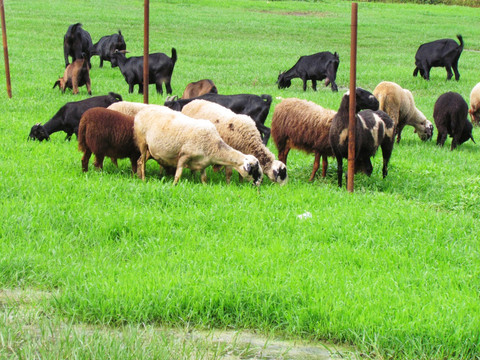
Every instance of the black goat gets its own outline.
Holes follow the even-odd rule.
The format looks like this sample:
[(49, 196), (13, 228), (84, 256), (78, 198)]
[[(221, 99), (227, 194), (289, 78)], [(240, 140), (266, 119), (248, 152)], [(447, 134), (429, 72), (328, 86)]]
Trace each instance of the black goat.
[(63, 131), (67, 133), (65, 140), (70, 140), (73, 134), (78, 135), (78, 128), (81, 117), (86, 110), (95, 107), (102, 107), (106, 108), (115, 102), (122, 101), (122, 96), (116, 93), (110, 92), (108, 95), (98, 96), (75, 102), (69, 102), (62, 106), (52, 118), (48, 122), (43, 125), (39, 123), (35, 124), (31, 129), (28, 139), (43, 141), (44, 140), (50, 140), (49, 135), (59, 131)]
[(84, 53), (88, 64), (89, 68), (91, 68), (90, 58), (91, 56), (90, 52), (93, 45), (91, 37), (89, 33), (81, 27), (83, 25), (80, 23), (75, 23), (77, 24), (70, 25), (64, 37), (64, 49), (65, 67), (69, 66), (69, 61), (68, 57), (71, 56), (73, 62), (78, 59), (82, 59), (83, 57), (82, 53)]
[[(126, 44), (120, 30), (118, 30), (118, 34), (114, 34), (107, 36), (101, 37), (99, 41), (93, 45), (91, 52), (91, 56), (98, 55), (100, 58), (100, 63), (99, 67), (102, 68), (103, 66), (103, 61), (107, 61), (111, 62), (111, 57), (115, 50), (126, 50)], [(113, 63), (111, 63), (112, 68), (115, 67)]]
[(458, 69), (458, 62), (464, 47), (463, 39), (461, 35), (456, 35), (460, 42), (458, 45), (454, 39), (442, 39), (420, 45), (415, 56), (415, 69), (412, 76), (416, 77), (419, 72), (424, 79), (429, 80), (430, 69), (433, 67), (445, 67), (447, 74), (447, 80), (451, 79), (453, 75), (452, 72), (452, 67), (455, 74), (455, 80), (459, 80), (460, 76)]
[[(388, 172), (388, 163), (393, 149), (394, 141), (394, 124), (392, 119), (384, 112), (380, 110), (364, 110), (356, 114), (355, 143), (355, 172), (361, 171), (370, 176), (373, 170), (370, 157), (374, 156), (379, 146), (382, 148), (383, 160), (383, 177), (386, 177)], [(342, 187), (343, 162), (343, 158), (348, 158), (348, 136), (349, 114), (349, 91), (343, 97), (338, 111), (332, 121), (329, 137), (331, 146), (337, 160), (337, 174), (339, 187)], [(376, 98), (370, 93), (360, 88), (356, 88), (356, 94), (357, 110), (360, 108), (378, 109), (379, 104)]]
[(301, 78), (303, 82), (303, 90), (306, 91), (307, 84), (307, 80), (312, 80), (312, 89), (316, 91), (317, 80), (321, 80), (325, 79), (325, 86), (331, 85), (332, 91), (339, 91), (335, 82), (337, 70), (339, 65), (339, 56), (335, 51), (334, 55), (330, 52), (320, 52), (315, 54), (306, 56), (301, 56), (295, 65), (287, 71), (279, 74), (277, 82), (279, 89), (287, 88), (291, 86), (291, 80), (294, 78)]
[[(159, 53), (149, 54), (148, 60), (149, 74), (149, 84), (156, 84), (156, 92), (163, 95), (162, 85), (164, 82), (167, 94), (172, 94), (171, 82), (171, 78), (177, 58), (176, 48), (172, 48), (172, 54), (171, 58), (163, 53)], [(134, 85), (139, 85), (138, 93), (143, 94), (143, 66), (144, 60), (143, 56), (138, 56), (126, 58), (125, 51), (121, 51), (116, 51), (112, 54), (111, 59), (112, 66), (118, 65), (122, 74), (129, 86), (129, 93), (133, 93)]]
[(461, 95), (455, 92), (448, 92), (439, 96), (434, 106), (434, 111), (433, 116), (438, 132), (437, 141), (437, 145), (443, 146), (448, 135), (452, 136), (451, 151), (459, 145), (471, 139), (475, 143), (472, 133), (472, 124), (468, 119), (468, 105)]
[(260, 96), (251, 94), (246, 94), (224, 95), (213, 93), (208, 93), (197, 97), (188, 99), (169, 100), (165, 101), (164, 105), (176, 111), (181, 111), (184, 105), (196, 99), (201, 99), (217, 103), (231, 110), (235, 113), (249, 115), (255, 122), (256, 126), (259, 131), (265, 145), (267, 144), (270, 136), (270, 128), (266, 127), (264, 124), (269, 112), (272, 99), (271, 95), (264, 94)]

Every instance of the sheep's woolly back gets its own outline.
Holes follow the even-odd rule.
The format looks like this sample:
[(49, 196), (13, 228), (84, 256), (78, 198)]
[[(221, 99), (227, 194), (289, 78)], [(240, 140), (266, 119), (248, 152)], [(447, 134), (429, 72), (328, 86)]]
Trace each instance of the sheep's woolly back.
[(260, 135), (252, 118), (246, 115), (235, 114), (233, 111), (218, 104), (204, 100), (194, 100), (183, 107), (182, 113), (190, 117), (197, 119), (206, 119), (213, 123), (223, 140), (229, 145), (235, 149), (245, 154), (252, 154), (257, 158), (266, 173), (270, 170), (275, 159), (274, 155), (269, 149), (264, 146)]
[(293, 98), (288, 98), (281, 101), (275, 108), (272, 120), (271, 133), (277, 148), (283, 143), (288, 140), (291, 147), (310, 153), (316, 151), (318, 151), (327, 156), (333, 156), (333, 152), (329, 143), (329, 133), (332, 121), (337, 111), (324, 108), (310, 101)]
[(119, 101), (119, 102), (114, 103), (109, 106), (108, 109), (117, 111), (123, 114), (131, 116), (135, 116), (137, 113), (145, 108), (150, 105), (142, 103), (134, 102), (123, 101)]
[(479, 125), (480, 113), (479, 115), (480, 109), (480, 83), (477, 83), (473, 88), (470, 94), (470, 107), (469, 112), (471, 116), (472, 121), (475, 125)]

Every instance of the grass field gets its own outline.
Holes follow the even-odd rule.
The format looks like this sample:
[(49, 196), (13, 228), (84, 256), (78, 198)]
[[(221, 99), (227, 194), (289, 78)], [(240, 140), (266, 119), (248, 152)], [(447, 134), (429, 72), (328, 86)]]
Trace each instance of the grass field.
[[(64, 68), (62, 40), (68, 25), (80, 21), (95, 41), (121, 29), (131, 55), (143, 54), (143, 1), (59, 1), (5, 1), (13, 96), (10, 100), (4, 90), (5, 69), (0, 69), (1, 90), (0, 149), (0, 292), (14, 295), (0, 297), (0, 358), (227, 358), (262, 358), (259, 354), (231, 343), (222, 347), (179, 340), (168, 329), (208, 331), (219, 330), (251, 331), (268, 337), (355, 346), (343, 356), (404, 359), (480, 358), (480, 267), (479, 240), (480, 194), (479, 145), (469, 141), (451, 153), (449, 138), (444, 148), (437, 148), (435, 141), (423, 142), (406, 126), (400, 144), (394, 148), (387, 179), (381, 176), (381, 153), (374, 160), (373, 176), (357, 175), (354, 195), (336, 187), (336, 164), (331, 160), (326, 178), (308, 182), (314, 156), (292, 150), (288, 160), (289, 183), (282, 188), (265, 179), (259, 190), (235, 178), (226, 186), (224, 175), (208, 170), (208, 185), (187, 170), (176, 188), (171, 177), (158, 177), (158, 164), (148, 162), (146, 183), (131, 175), (129, 160), (120, 160), (118, 169), (107, 159), (103, 172), (82, 173), (77, 141), (64, 142), (65, 133), (55, 133), (49, 142), (26, 141), (32, 124), (46, 122), (64, 103), (89, 97), (84, 86), (76, 96), (51, 87)], [(266, 125), (270, 124), (277, 97), (302, 97), (335, 110), (349, 85), (350, 1), (194, 1), (150, 2), (150, 52), (179, 52), (171, 86), (179, 96), (188, 82), (212, 78), (222, 94), (247, 93), (272, 95), (274, 100)], [(470, 90), (480, 79), (480, 9), (437, 5), (359, 3), (357, 85), (372, 91), (381, 80), (391, 80), (412, 91), (418, 108), (432, 121), (433, 107), (438, 96), (447, 91), (458, 91), (468, 102)], [(339, 52), (338, 94), (323, 86), (303, 92), (300, 79), (293, 80), (290, 89), (280, 90), (274, 85), (279, 72), (292, 66), (300, 56), (326, 50)], [(421, 43), (461, 33), (466, 45), (460, 60), (460, 82), (447, 82), (445, 69), (433, 68), (430, 82), (412, 76), (415, 51)], [(143, 101), (142, 95), (127, 93), (128, 88), (118, 68), (98, 68), (98, 57), (93, 57), (91, 75), (94, 96), (118, 91), (126, 101)], [(150, 102), (160, 104), (165, 100), (150, 87)], [(480, 141), (480, 129), (474, 128), (474, 137)], [(309, 211), (312, 218), (297, 217)], [(268, 147), (277, 154), (272, 140)], [(276, 357), (290, 358), (287, 352)]]

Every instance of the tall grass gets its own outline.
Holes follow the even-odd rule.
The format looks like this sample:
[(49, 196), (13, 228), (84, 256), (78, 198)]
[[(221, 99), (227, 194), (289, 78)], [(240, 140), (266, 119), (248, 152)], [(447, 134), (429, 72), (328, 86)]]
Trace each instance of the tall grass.
[[(372, 177), (356, 176), (354, 195), (336, 187), (336, 164), (331, 163), (326, 178), (307, 183), (314, 157), (293, 150), (288, 159), (289, 183), (281, 188), (266, 179), (259, 191), (235, 178), (226, 186), (224, 175), (208, 170), (208, 185), (202, 185), (198, 176), (187, 172), (175, 188), (170, 177), (159, 177), (157, 164), (148, 162), (146, 183), (130, 175), (129, 160), (119, 161), (118, 169), (106, 159), (104, 171), (82, 173), (76, 141), (65, 142), (63, 133), (54, 134), (50, 142), (26, 142), (31, 125), (46, 121), (66, 102), (88, 97), (83, 87), (78, 97), (52, 90), (53, 83), (64, 68), (62, 38), (69, 24), (81, 21), (94, 40), (121, 29), (132, 55), (142, 54), (143, 1), (94, 1), (27, 1), (5, 3), (12, 77), (13, 99), (1, 92), (0, 205), (0, 283), (3, 288), (34, 288), (53, 293), (47, 305), (38, 301), (37, 307), (71, 322), (117, 326), (192, 326), (202, 329), (221, 328), (248, 329), (286, 337), (352, 343), (366, 356), (389, 358), (479, 358), (480, 288), (479, 237), (480, 193), (478, 162), (480, 149), (470, 141), (452, 152), (431, 142), (422, 143), (409, 127), (394, 149), (387, 179), (381, 177), (381, 154), (375, 158)], [(150, 50), (170, 53), (171, 46), (177, 48), (178, 58), (172, 81), (175, 94), (181, 94), (187, 83), (203, 78), (212, 78), (221, 93), (268, 93), (274, 98), (267, 126), (279, 97), (300, 97), (336, 110), (349, 79), (350, 2), (181, 1), (151, 2)], [(466, 98), (478, 79), (478, 9), (404, 4), (360, 3), (359, 12), (358, 85), (371, 90), (382, 80), (390, 80), (412, 90), (418, 107), (432, 120), (434, 100), (445, 91), (457, 91)], [(303, 92), (300, 79), (294, 80), (291, 88), (279, 91), (274, 84), (279, 71), (292, 66), (299, 56), (325, 50), (339, 52), (341, 61), (338, 75), (339, 93), (332, 93), (329, 88)], [(462, 33), (466, 45), (460, 61), (461, 81), (447, 82), (444, 69), (432, 69), (430, 82), (412, 77), (415, 50), (421, 43)], [(118, 69), (99, 68), (97, 58), (93, 58), (92, 85), (94, 96), (116, 90), (129, 101), (142, 101), (142, 95), (126, 93), (128, 88)], [(161, 104), (165, 100), (151, 89), (150, 102)], [(79, 344), (70, 342), (62, 357), (69, 357)], [(312, 218), (297, 217), (308, 211)], [(480, 139), (478, 127), (473, 136)]]

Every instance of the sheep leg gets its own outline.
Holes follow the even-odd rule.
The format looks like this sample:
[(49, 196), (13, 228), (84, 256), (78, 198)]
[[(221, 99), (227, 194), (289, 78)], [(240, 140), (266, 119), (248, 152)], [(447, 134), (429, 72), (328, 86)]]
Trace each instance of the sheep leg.
[(439, 129), (438, 133), (437, 140), (436, 144), (440, 146), (443, 146), (446, 140), (447, 136), (447, 132), (441, 132)]
[(385, 143), (381, 145), (382, 150), (383, 164), (382, 173), (384, 179), (387, 176), (388, 172), (388, 165), (392, 152), (394, 143), (392, 138), (392, 140), (385, 144)]
[(84, 157), (83, 155), (81, 162), (82, 162), (82, 168), (83, 172), (87, 172), (88, 170), (88, 165), (90, 158), (92, 154), (92, 152), (87, 148), (84, 153)]
[(290, 145), (289, 147), (288, 141), (287, 141), (282, 151), (279, 145), (279, 152), (278, 156), (280, 161), (284, 163), (285, 165), (287, 164), (287, 160), (288, 154), (290, 150)]
[[(130, 157), (130, 158), (132, 170), (132, 174), (136, 174), (137, 172), (137, 167), (138, 167), (137, 163), (138, 159), (134, 156)], [(112, 160), (113, 162), (113, 159)]]
[(201, 170), (201, 181), (204, 185), (207, 182), (206, 169), (207, 168), (205, 168)]
[(103, 154), (95, 154), (95, 160), (94, 165), (97, 169), (102, 170), (103, 170), (103, 163), (105, 155)]
[(324, 178), (326, 177), (326, 173), (328, 166), (328, 157), (324, 155), (322, 157), (322, 177)]
[(401, 134), (405, 125), (405, 124), (400, 125), (399, 123), (396, 129), (397, 137), (397, 143), (399, 143), (401, 139)]
[(189, 159), (189, 155), (180, 154), (177, 164), (177, 168), (175, 174), (173, 185), (176, 185), (178, 182), (181, 176), (185, 165)]
[(140, 156), (137, 161), (137, 173), (138, 177), (142, 180), (145, 180), (145, 167), (146, 159), (148, 158), (149, 152), (146, 144), (145, 143), (139, 145), (140, 151)]
[[(321, 156), (319, 152), (315, 152), (315, 157), (313, 167), (313, 169), (310, 177), (309, 180), (311, 183), (314, 179), (315, 175), (318, 170)], [(322, 171), (323, 173), (323, 170)]]
[(343, 167), (343, 160), (341, 156), (336, 156), (337, 160), (337, 173), (338, 185), (341, 189), (342, 185)]

